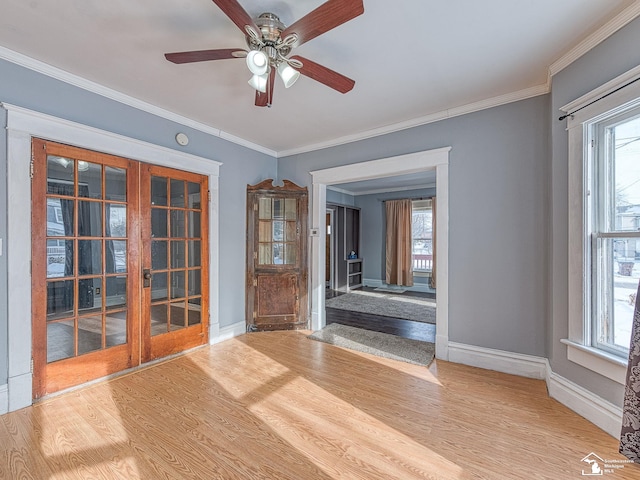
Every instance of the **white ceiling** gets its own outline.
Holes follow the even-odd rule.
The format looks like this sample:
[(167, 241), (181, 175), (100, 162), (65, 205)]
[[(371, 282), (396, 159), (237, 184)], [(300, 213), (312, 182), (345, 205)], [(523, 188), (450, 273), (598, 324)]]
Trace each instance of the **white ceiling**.
[[(364, 0), (364, 14), (299, 47), (295, 52), (356, 80), (355, 89), (344, 95), (303, 76), (291, 89), (285, 89), (277, 78), (272, 108), (254, 107), (254, 94), (246, 82), (250, 76), (243, 59), (236, 59), (176, 65), (164, 60), (164, 52), (244, 47), (243, 33), (209, 0), (0, 0), (0, 58), (10, 50), (199, 123), (279, 156), (359, 138), (452, 115), (463, 110), (547, 92), (549, 67), (595, 31), (637, 1), (631, 0), (449, 0), (445, 1), (409, 0)], [(240, 0), (241, 5), (254, 17), (267, 10), (278, 15), (287, 26), (322, 4), (324, 0)]]

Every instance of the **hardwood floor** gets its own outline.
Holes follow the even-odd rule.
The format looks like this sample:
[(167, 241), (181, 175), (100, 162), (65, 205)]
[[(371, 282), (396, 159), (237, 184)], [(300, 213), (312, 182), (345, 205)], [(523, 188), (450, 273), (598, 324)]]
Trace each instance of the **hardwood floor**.
[(406, 338), (428, 342), (435, 343), (435, 325), (431, 324), (364, 313), (335, 309), (326, 307), (326, 324), (337, 323), (355, 327), (394, 335)]
[[(315, 479), (485, 479), (490, 480), (577, 479), (588, 465), (581, 460), (592, 451), (603, 459), (622, 461), (616, 440), (547, 396), (544, 382), (438, 361), (427, 368), (362, 354), (307, 339), (304, 331), (250, 333), (213, 346), (204, 347), (160, 364), (49, 399), (38, 404), (0, 417), (0, 478), (5, 479)], [(618, 479), (640, 479), (639, 465), (625, 464), (610, 477)]]
[[(336, 309), (327, 307), (325, 308), (326, 316), (326, 324), (336, 323), (389, 334), (411, 339), (435, 343), (436, 326), (432, 324), (359, 312)], [(432, 298), (435, 296), (423, 293), (407, 291), (401, 295), (424, 298)], [(331, 290), (327, 290), (326, 294), (326, 298), (331, 298), (344, 294)], [(373, 288), (364, 287), (362, 290), (367, 291), (374, 291)]]

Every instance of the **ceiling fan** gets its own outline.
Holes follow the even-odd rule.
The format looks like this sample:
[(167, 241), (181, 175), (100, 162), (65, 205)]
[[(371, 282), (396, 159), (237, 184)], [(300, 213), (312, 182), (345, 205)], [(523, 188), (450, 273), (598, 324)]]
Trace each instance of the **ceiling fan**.
[(252, 76), (248, 83), (256, 90), (255, 106), (271, 106), (276, 73), (282, 78), (286, 89), (290, 87), (301, 74), (313, 79), (345, 94), (353, 88), (355, 81), (315, 62), (296, 55), (289, 56), (293, 49), (314, 38), (362, 14), (364, 9), (362, 0), (328, 0), (317, 8), (291, 25), (286, 27), (274, 13), (263, 13), (253, 20), (236, 0), (212, 0), (245, 34), (247, 50), (230, 48), (170, 53), (165, 54), (166, 59), (176, 64), (236, 58), (245, 58)]

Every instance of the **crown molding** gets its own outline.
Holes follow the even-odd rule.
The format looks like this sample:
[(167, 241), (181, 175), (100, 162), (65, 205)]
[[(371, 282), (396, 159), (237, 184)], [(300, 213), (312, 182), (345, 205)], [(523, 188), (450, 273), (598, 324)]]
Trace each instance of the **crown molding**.
[(563, 69), (640, 15), (640, 0), (637, 0), (587, 37), (550, 65), (546, 83), (484, 100), (419, 117), (405, 121), (326, 141), (286, 150), (275, 151), (215, 128), (153, 105), (21, 54), (0, 46), (0, 58), (53, 78), (163, 118), (276, 158), (281, 158), (338, 146), (404, 130), (522, 100), (550, 93), (551, 77)]
[(556, 61), (549, 66), (549, 76), (553, 76), (562, 70), (620, 29), (640, 15), (640, 1), (636, 1), (602, 26), (590, 34), (581, 42), (572, 48)]
[(327, 185), (327, 189), (337, 192), (353, 196), (371, 195), (372, 194), (389, 193), (405, 191), (418, 190), (432, 188), (436, 188), (436, 183), (431, 183), (427, 184), (408, 186), (395, 187), (387, 188), (381, 188), (355, 192), (345, 189), (333, 186), (334, 185)]
[(547, 83), (522, 90), (490, 98), (477, 102), (401, 122), (351, 135), (341, 137), (327, 141), (297, 148), (288, 150), (279, 151), (277, 157), (280, 158), (309, 152), (346, 144), (408, 129), (467, 114), (549, 93), (551, 83)]
[(221, 130), (164, 109), (99, 84), (9, 49), (0, 45), (0, 58), (33, 71), (77, 87), (134, 108), (205, 133), (274, 157), (278, 156), (277, 152), (235, 136)]

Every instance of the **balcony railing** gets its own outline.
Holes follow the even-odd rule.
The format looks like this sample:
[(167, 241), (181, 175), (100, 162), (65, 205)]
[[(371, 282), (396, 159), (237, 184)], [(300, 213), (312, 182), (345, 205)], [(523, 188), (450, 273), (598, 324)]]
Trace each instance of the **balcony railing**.
[(423, 270), (430, 271), (432, 268), (432, 254), (413, 254), (412, 257), (413, 271)]

